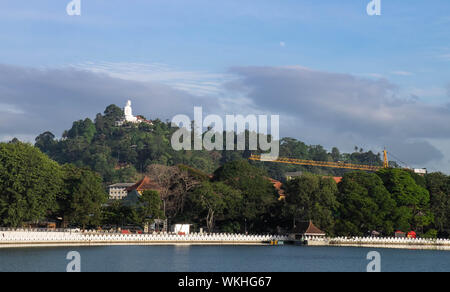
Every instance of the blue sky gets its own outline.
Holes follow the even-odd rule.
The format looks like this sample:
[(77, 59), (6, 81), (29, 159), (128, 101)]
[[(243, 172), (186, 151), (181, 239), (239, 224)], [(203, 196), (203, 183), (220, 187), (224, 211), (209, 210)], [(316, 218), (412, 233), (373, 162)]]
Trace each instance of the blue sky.
[[(313, 75), (326, 84), (327, 78), (347, 80), (343, 75), (355, 77), (354, 84), (345, 88), (352, 95), (352, 88), (368, 85), (358, 79), (369, 80), (373, 86), (381, 86), (395, 91), (395, 99), (402, 100), (401, 104), (416, 103), (416, 107), (404, 106), (401, 110), (385, 100), (375, 105), (381, 107), (390, 105), (389, 112), (418, 121), (417, 127), (432, 122), (426, 117), (412, 117), (411, 115), (439, 115), (448, 108), (450, 87), (450, 2), (446, 0), (382, 0), (382, 16), (368, 16), (365, 9), (370, 0), (269, 0), (146, 0), (82, 0), (82, 16), (67, 16), (65, 9), (70, 0), (0, 0), (0, 64), (17, 67), (29, 73), (29, 69), (52, 70), (76, 69), (128, 81), (157, 84), (185, 93), (191, 98), (208, 96), (208, 102), (219, 97), (222, 112), (227, 101), (240, 107), (248, 98), (246, 112), (258, 111), (285, 114), (285, 135), (294, 136), (311, 144), (320, 143), (328, 147), (336, 145), (350, 151), (357, 145), (376, 150), (410, 129), (401, 129), (402, 120), (380, 130), (375, 126), (377, 119), (363, 129), (349, 127), (345, 135), (325, 124), (319, 129), (319, 134), (304, 133), (309, 125), (303, 120), (304, 128), (291, 127), (297, 117), (293, 112), (280, 112), (266, 99), (259, 104), (258, 97), (234, 90), (245, 86), (231, 86), (230, 80), (239, 79), (252, 85), (255, 93), (262, 86), (254, 80), (266, 80), (265, 74), (275, 74), (283, 82), (291, 78), (311, 78), (303, 74), (293, 76), (276, 68), (295, 68), (322, 73)], [(439, 133), (428, 135), (419, 131), (405, 135), (392, 146), (400, 150), (403, 142), (416, 143), (418, 151), (404, 155), (411, 160), (425, 152), (442, 154), (431, 155), (427, 161), (417, 160), (416, 166), (433, 165), (447, 171), (450, 159), (448, 133), (444, 129)], [(8, 96), (8, 91), (0, 91), (3, 96), (0, 104), (11, 113), (26, 115), (30, 101), (19, 102), (19, 93)], [(42, 129), (34, 128), (28, 132), (23, 129), (5, 128), (0, 130), (0, 136), (7, 137), (16, 136), (31, 137)], [(62, 93), (53, 87), (45, 91), (56, 99)], [(149, 105), (149, 116), (164, 113), (170, 118), (171, 111), (154, 113)], [(317, 124), (324, 120), (320, 115), (313, 116), (303, 113), (308, 119), (318, 118)], [(104, 107), (98, 100), (93, 111), (101, 112)], [(69, 128), (71, 121), (62, 120), (59, 124)], [(289, 91), (294, 96), (307, 88), (296, 88), (299, 92)], [(274, 68), (270, 73), (255, 69)], [(82, 112), (73, 112), (73, 116), (84, 117)], [(138, 97), (137, 105), (147, 106)], [(311, 94), (307, 97), (314, 100), (317, 95)], [(320, 86), (314, 86), (311, 90), (319, 91)], [(447, 122), (443, 117), (436, 121)], [(58, 135), (61, 128), (54, 128)], [(250, 67), (256, 70), (242, 70)], [(360, 124), (366, 124), (362, 118)]]
[[(420, 75), (419, 80), (426, 84), (444, 82), (443, 73), (448, 73), (449, 65), (441, 60), (450, 54), (450, 35), (447, 29), (450, 22), (450, 2), (443, 0), (419, 1), (389, 0), (382, 1), (382, 17), (369, 17), (364, 10), (369, 0), (277, 1), (256, 0), (252, 1), (178, 0), (145, 1), (89, 0), (82, 1), (82, 17), (70, 17), (65, 14), (65, 7), (69, 0), (53, 0), (9, 1), (0, 1), (2, 7), (0, 17), (0, 40), (8, 46), (2, 46), (1, 55), (4, 62), (17, 64), (45, 66), (96, 60), (165, 63), (181, 67), (216, 71), (237, 65), (289, 65), (296, 64), (335, 72), (388, 74), (398, 71), (406, 71)], [(287, 46), (281, 47), (280, 42), (284, 42)], [(399, 81), (407, 83), (402, 77)]]

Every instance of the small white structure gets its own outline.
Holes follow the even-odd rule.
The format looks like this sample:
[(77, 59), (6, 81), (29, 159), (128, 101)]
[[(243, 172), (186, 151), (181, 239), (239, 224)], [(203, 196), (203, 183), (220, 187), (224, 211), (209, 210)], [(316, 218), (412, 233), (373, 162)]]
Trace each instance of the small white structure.
[(133, 113), (131, 105), (131, 100), (128, 100), (124, 108), (123, 107), (124, 114), (124, 118), (118, 121), (116, 121), (116, 126), (122, 126), (126, 123), (131, 123), (136, 124), (145, 123), (149, 125), (153, 125), (152, 121), (147, 120), (141, 116), (134, 116)]
[(414, 169), (414, 173), (421, 175), (426, 175), (427, 173), (427, 169), (425, 168), (423, 169)]
[(133, 116), (132, 112), (131, 101), (132, 100), (128, 100), (125, 107), (124, 106), (125, 121), (128, 122), (134, 123), (138, 123), (140, 122), (137, 117)]
[(172, 232), (176, 233), (177, 234), (182, 234), (186, 235), (190, 234), (190, 225), (188, 224), (176, 224), (172, 226)]

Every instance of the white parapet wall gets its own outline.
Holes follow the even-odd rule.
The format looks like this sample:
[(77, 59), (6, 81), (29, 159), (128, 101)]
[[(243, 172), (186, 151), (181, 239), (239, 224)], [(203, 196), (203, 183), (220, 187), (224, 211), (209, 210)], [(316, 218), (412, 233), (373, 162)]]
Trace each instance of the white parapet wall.
[(310, 237), (304, 237), (305, 244), (313, 246), (342, 246), (365, 247), (396, 248), (409, 249), (407, 248), (422, 249), (431, 249), (450, 250), (450, 239), (430, 239), (416, 238), (418, 239), (410, 238), (398, 238), (390, 237), (386, 238), (370, 237), (338, 237), (332, 238)]
[[(125, 234), (101, 232), (60, 231), (36, 230), (0, 230), (0, 247), (37, 246), (50, 246), (61, 245), (65, 246), (80, 245), (197, 245), (255, 245), (266, 244), (275, 242), (290, 241), (288, 237), (276, 235), (249, 235), (237, 234), (215, 233), (210, 234), (202, 233), (193, 233), (186, 235), (181, 235), (170, 233), (138, 234)], [(304, 237), (304, 244), (311, 246), (343, 246), (385, 248), (400, 248), (433, 249), (450, 250), (450, 239), (428, 239), (394, 238), (354, 237), (337, 237), (333, 238), (321, 237)]]
[(273, 241), (281, 241), (286, 240), (284, 237), (272, 235), (253, 235), (231, 234), (220, 233), (214, 234), (205, 234), (193, 233), (186, 235), (182, 235), (166, 233), (150, 234), (126, 234), (95, 232), (78, 232), (62, 231), (58, 232), (44, 231), (18, 230), (12, 231), (0, 231), (0, 247), (16, 246), (27, 245), (92, 245), (127, 244), (163, 244), (167, 245), (174, 244), (202, 244), (206, 245), (210, 244), (235, 245), (264, 244)]

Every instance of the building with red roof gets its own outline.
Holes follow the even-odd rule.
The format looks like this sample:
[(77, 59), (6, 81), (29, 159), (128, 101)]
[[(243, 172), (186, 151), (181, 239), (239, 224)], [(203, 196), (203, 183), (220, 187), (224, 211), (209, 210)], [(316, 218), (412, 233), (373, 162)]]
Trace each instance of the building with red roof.
[(341, 182), (343, 178), (344, 177), (333, 177), (333, 179), (337, 184)]
[(135, 184), (127, 188), (127, 192), (129, 193), (135, 191), (142, 195), (143, 192), (148, 190), (152, 190), (159, 191), (160, 189), (160, 187), (156, 182), (152, 181), (149, 177), (145, 176), (144, 178)]
[(323, 237), (327, 236), (325, 232), (321, 230), (313, 224), (312, 220), (308, 221), (310, 222), (301, 222), (297, 224), (292, 233), (291, 237), (295, 238), (297, 240), (301, 239), (306, 236)]

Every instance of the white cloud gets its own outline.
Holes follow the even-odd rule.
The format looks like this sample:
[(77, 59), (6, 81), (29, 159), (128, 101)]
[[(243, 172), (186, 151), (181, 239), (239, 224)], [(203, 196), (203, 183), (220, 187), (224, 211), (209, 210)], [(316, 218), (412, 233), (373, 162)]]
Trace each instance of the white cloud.
[(0, 103), (0, 114), (1, 112), (5, 113), (20, 114), (24, 114), (24, 111), (17, 107), (16, 105), (12, 104)]
[(165, 64), (157, 63), (146, 64), (140, 63), (129, 63), (125, 62), (121, 63), (103, 62), (84, 62), (86, 63), (74, 64), (72, 67), (96, 73), (101, 73), (106, 74), (112, 77), (127, 80), (143, 82), (157, 82), (165, 84), (177, 89), (185, 91), (195, 95), (202, 96), (215, 95), (219, 94), (223, 91), (222, 84), (232, 79), (232, 75), (226, 74), (214, 73), (198, 71), (183, 71)]
[(356, 73), (353, 75), (357, 76), (373, 78), (378, 79), (382, 79), (386, 78), (383, 74), (377, 73), (364, 73), (356, 74)]
[[(360, 78), (347, 74), (332, 73), (296, 68), (264, 67), (238, 67), (231, 71), (240, 76), (239, 80), (228, 84), (228, 90), (238, 92), (246, 91), (255, 108), (269, 110), (274, 114), (280, 114), (282, 122), (287, 120), (294, 121), (284, 125), (282, 131), (284, 135), (289, 135), (316, 144), (322, 144), (326, 146), (346, 146), (347, 151), (351, 151), (352, 145), (367, 145), (371, 149), (381, 149), (385, 145), (399, 153), (401, 158), (413, 165), (419, 165), (442, 159), (443, 155), (436, 147), (429, 143), (429, 139), (442, 139), (450, 137), (450, 108), (443, 104), (428, 104), (415, 97), (403, 97), (398, 86), (385, 79), (376, 80)], [(447, 166), (446, 171), (450, 171)]]
[(93, 119), (97, 113), (102, 112), (108, 105), (113, 104), (123, 106), (127, 99), (132, 99), (136, 114), (140, 114), (150, 118), (170, 119), (177, 114), (192, 114), (193, 105), (200, 105), (207, 109), (220, 107), (217, 99), (196, 96), (189, 93), (158, 82), (148, 81), (136, 81), (116, 78), (106, 74), (72, 68), (50, 69), (41, 70), (14, 66), (0, 65), (0, 135), (7, 139), (14, 136), (36, 136), (45, 131), (51, 131), (57, 136), (61, 135), (64, 130), (70, 128), (73, 121), (88, 117)]
[(447, 92), (445, 88), (441, 87), (437, 87), (432, 87), (422, 88), (414, 87), (405, 89), (405, 92), (407, 92), (407, 94), (411, 95), (428, 99), (431, 99), (436, 98), (441, 99), (447, 97)]
[[(148, 65), (124, 63), (90, 63), (67, 68), (39, 70), (30, 68), (0, 65), (0, 138), (4, 141), (17, 137), (29, 140), (48, 129), (58, 136), (75, 121), (87, 117), (93, 118), (109, 104), (123, 105), (128, 98), (132, 99), (135, 113), (151, 118), (169, 119), (178, 114), (192, 115), (193, 106), (202, 106), (205, 113), (223, 114), (280, 114), (281, 136), (291, 136), (312, 144), (321, 144), (327, 147), (337, 146), (346, 151), (352, 151), (355, 145), (362, 146), (367, 150), (381, 151), (385, 145), (414, 166), (430, 165), (433, 160), (443, 170), (450, 172), (449, 164), (441, 163), (444, 152), (446, 161), (450, 160), (450, 155), (443, 151), (441, 145), (430, 141), (449, 139), (450, 135), (450, 106), (425, 103), (421, 99), (401, 96), (399, 87), (385, 79), (372, 79), (346, 74), (323, 72), (299, 66), (271, 67), (236, 67), (225, 73), (192, 72), (173, 69), (163, 64)], [(433, 93), (446, 94), (445, 89), (408, 89), (411, 94), (424, 95)]]
[(401, 76), (410, 76), (414, 75), (414, 73), (405, 71), (395, 71), (391, 72), (391, 74)]

